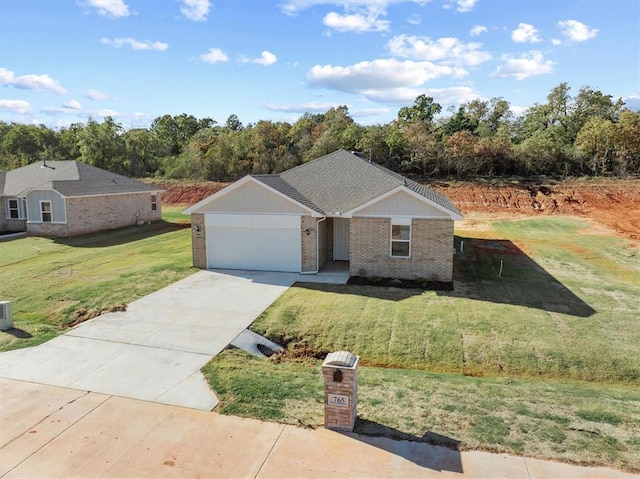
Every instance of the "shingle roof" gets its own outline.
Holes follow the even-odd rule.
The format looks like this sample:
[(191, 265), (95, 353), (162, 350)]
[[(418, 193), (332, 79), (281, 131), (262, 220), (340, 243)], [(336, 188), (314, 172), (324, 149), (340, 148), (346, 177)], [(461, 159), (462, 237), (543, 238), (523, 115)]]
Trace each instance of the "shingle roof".
[(255, 179), (281, 193), (301, 204), (319, 213), (323, 213), (325, 212), (303, 195), (296, 189), (288, 183), (279, 175), (250, 175)]
[(261, 175), (255, 179), (268, 178), (265, 183), (291, 198), (324, 214), (330, 215), (347, 212), (372, 200), (400, 186), (404, 186), (421, 196), (456, 214), (461, 214), (450, 200), (425, 186), (404, 177), (375, 163), (370, 162), (352, 153), (343, 150), (339, 150), (284, 172), (279, 175)]
[(47, 163), (48, 167), (44, 167), (41, 163), (35, 163), (16, 169), (1, 173), (5, 178), (3, 187), (0, 192), (7, 196), (21, 196), (26, 190), (37, 189), (52, 189), (67, 197), (158, 191), (158, 188), (124, 176), (120, 175), (76, 161), (53, 161)]

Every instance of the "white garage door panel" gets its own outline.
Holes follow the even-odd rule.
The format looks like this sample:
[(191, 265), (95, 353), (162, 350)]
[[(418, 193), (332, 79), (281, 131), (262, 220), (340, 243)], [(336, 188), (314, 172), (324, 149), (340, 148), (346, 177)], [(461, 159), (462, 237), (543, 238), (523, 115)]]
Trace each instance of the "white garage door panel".
[(300, 272), (301, 268), (300, 217), (292, 216), (252, 215), (206, 215), (207, 264), (209, 268), (241, 269), (275, 271)]

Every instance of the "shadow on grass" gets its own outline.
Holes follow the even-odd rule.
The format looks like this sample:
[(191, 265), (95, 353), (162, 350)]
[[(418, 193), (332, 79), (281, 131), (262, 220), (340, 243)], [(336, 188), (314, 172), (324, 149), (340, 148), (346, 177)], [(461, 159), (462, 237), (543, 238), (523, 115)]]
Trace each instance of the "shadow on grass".
[(7, 330), (3, 330), (3, 332), (15, 337), (15, 338), (22, 339), (28, 339), (33, 337), (30, 333), (19, 328), (14, 327)]
[(55, 238), (54, 242), (60, 244), (81, 248), (110, 247), (144, 239), (174, 231), (183, 229), (190, 228), (190, 223), (177, 223), (161, 220), (150, 223), (146, 223), (142, 225), (135, 225), (122, 228), (104, 231), (83, 235), (65, 238)]
[(376, 422), (358, 418), (355, 425), (354, 433), (343, 433), (352, 438), (404, 458), (419, 466), (433, 470), (463, 473), (463, 469), (459, 449), (460, 441), (431, 432), (428, 432), (421, 436), (416, 436)]
[(455, 286), (453, 292), (437, 292), (440, 295), (522, 306), (586, 318), (593, 315), (596, 311), (544, 269), (513, 243), (508, 240), (501, 240), (455, 237), (457, 253), (454, 257), (454, 280)]

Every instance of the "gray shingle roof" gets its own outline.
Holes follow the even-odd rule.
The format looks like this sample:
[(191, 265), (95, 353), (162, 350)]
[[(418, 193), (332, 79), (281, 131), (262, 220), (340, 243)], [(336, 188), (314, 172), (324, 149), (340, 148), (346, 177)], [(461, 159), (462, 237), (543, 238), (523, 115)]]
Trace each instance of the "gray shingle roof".
[(449, 199), (414, 181), (410, 180), (375, 163), (371, 163), (355, 154), (343, 150), (339, 150), (284, 172), (279, 175), (265, 175), (272, 184), (262, 181), (287, 196), (318, 211), (329, 215), (347, 212), (372, 200), (402, 185), (433, 202), (454, 213), (461, 214)]
[(120, 175), (76, 161), (54, 161), (46, 163), (50, 168), (43, 167), (41, 163), (35, 163), (3, 173), (5, 179), (3, 187), (0, 192), (7, 196), (19, 196), (29, 189), (52, 189), (67, 197), (146, 192), (158, 191), (158, 188), (124, 176)]
[(255, 179), (292, 199), (301, 204), (319, 213), (323, 213), (325, 212), (303, 195), (296, 189), (288, 183), (279, 175), (250, 175)]

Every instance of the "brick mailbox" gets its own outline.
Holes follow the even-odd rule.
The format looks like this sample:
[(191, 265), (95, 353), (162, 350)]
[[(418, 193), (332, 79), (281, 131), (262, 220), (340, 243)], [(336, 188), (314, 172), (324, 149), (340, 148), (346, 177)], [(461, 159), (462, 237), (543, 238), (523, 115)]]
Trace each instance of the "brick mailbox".
[(325, 398), (324, 421), (326, 428), (340, 430), (353, 431), (357, 415), (357, 370), (359, 357), (349, 352), (339, 351), (328, 354), (322, 365), (322, 369), (325, 389)]

